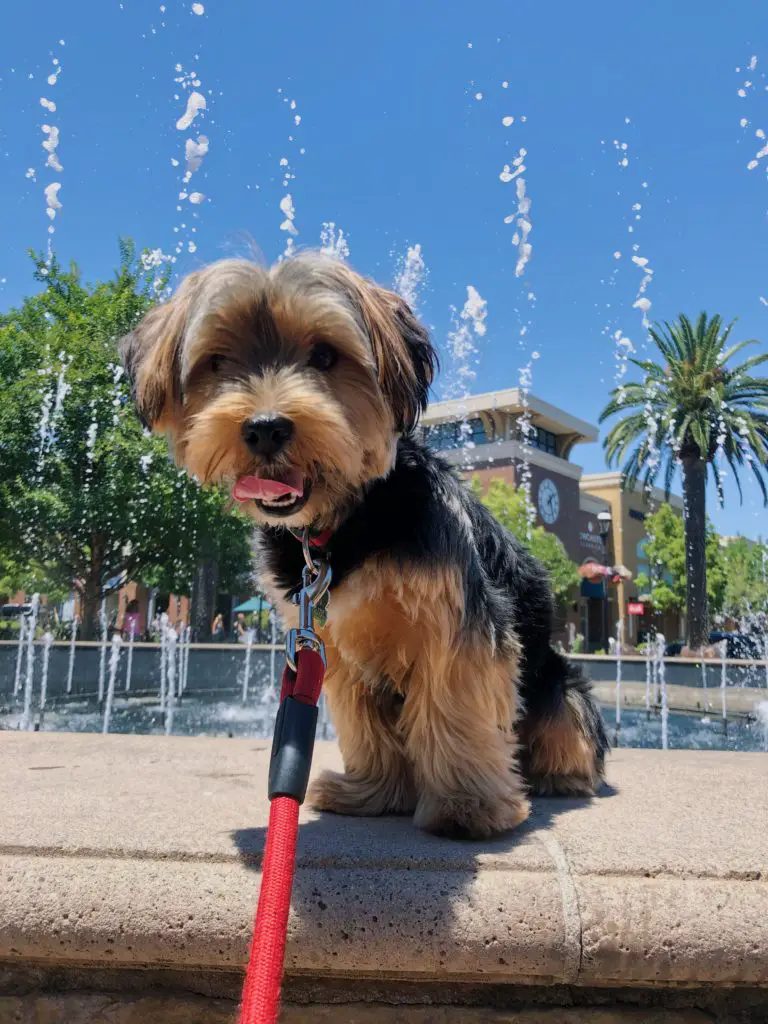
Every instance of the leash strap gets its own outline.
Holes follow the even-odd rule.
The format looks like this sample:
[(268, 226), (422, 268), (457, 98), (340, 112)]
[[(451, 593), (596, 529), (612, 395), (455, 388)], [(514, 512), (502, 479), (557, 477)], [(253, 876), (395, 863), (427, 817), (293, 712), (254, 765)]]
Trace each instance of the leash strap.
[(317, 707), (325, 671), (325, 654), (322, 642), (313, 629), (313, 601), (322, 599), (330, 583), (330, 567), (308, 558), (298, 599), (300, 628), (289, 631), (286, 641), (287, 663), (283, 673), (280, 705), (276, 719), (270, 763), (268, 789), (270, 812), (260, 891), (242, 996), (239, 1024), (277, 1024), (280, 1007), (280, 993), (284, 964), (288, 920), (295, 867), (299, 808), (305, 797), (311, 766), (318, 713)]

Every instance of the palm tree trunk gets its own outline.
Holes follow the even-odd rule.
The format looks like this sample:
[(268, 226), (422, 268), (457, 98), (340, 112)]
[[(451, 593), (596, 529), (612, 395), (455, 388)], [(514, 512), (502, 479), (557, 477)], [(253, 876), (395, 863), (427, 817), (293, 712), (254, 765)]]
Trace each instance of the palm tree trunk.
[(698, 650), (706, 644), (708, 637), (707, 581), (706, 568), (706, 463), (697, 455), (683, 456), (682, 461), (686, 563), (687, 643), (689, 649)]

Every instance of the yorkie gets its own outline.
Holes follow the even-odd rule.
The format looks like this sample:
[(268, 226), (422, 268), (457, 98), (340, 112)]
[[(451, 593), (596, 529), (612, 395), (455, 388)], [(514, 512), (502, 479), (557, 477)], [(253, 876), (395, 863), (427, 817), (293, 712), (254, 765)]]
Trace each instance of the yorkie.
[(266, 269), (247, 261), (223, 260), (188, 276), (170, 301), (154, 308), (121, 344), (139, 414), (152, 429), (168, 433), (177, 461), (204, 483), (224, 483), (260, 526), (261, 583), (289, 625), (297, 625), (291, 596), (301, 578), (302, 549), (291, 530), (308, 527), (318, 536), (332, 567), (331, 597), (322, 633), (328, 657), (326, 691), (344, 762), (344, 773), (327, 772), (313, 783), (308, 799), (318, 809), (353, 815), (412, 814), (417, 825), (437, 834), (478, 838), (512, 829), (529, 815), (528, 793), (591, 795), (602, 778), (607, 739), (587, 681), (551, 647), (552, 597), (545, 570), (480, 504), (447, 464), (429, 450), (416, 428), (438, 361), (427, 332), (403, 300), (324, 254), (306, 252)]

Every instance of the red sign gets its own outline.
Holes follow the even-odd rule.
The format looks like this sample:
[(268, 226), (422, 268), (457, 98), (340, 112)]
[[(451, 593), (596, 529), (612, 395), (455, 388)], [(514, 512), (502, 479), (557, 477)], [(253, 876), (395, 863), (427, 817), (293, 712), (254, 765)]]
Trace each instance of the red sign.
[(643, 602), (628, 602), (628, 614), (642, 616), (645, 610)]

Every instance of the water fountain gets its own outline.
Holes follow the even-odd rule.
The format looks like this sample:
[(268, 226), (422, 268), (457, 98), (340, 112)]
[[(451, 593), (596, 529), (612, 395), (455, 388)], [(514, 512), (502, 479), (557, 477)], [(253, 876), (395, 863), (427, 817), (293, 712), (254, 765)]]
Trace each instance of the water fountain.
[(34, 672), (34, 642), (40, 603), (40, 595), (36, 593), (32, 598), (27, 627), (26, 646), (26, 672), (24, 690), (24, 702), (21, 726), (22, 730), (29, 730), (31, 726), (31, 708)]
[(72, 693), (74, 667), (76, 654), (76, 645), (78, 626), (79, 621), (77, 616), (73, 616), (71, 629), (68, 664), (66, 691), (67, 695)]
[(43, 657), (41, 675), (41, 681), (39, 705), (41, 713), (45, 709), (47, 697), (48, 678), (50, 655), (54, 640), (53, 634), (49, 631), (46, 631), (43, 638)]
[(723, 640), (719, 644), (721, 660), (721, 711), (724, 724), (727, 731), (727, 693), (726, 689), (727, 685), (727, 641)]
[(15, 673), (13, 694), (14, 692), (14, 696), (18, 694), (21, 687), (21, 671), (25, 646), (25, 640), (26, 620), (23, 614), (19, 620), (19, 634)]
[(664, 634), (658, 633), (656, 639), (656, 676), (661, 693), (661, 745), (664, 750), (669, 748), (668, 732), (669, 712), (664, 660), (666, 644)]
[(126, 663), (125, 686), (125, 692), (130, 692), (133, 658), (133, 654), (135, 638), (133, 629), (129, 633)]
[(768, 701), (763, 701), (758, 704), (755, 709), (756, 718), (762, 741), (762, 749), (768, 753)]
[(166, 638), (166, 664), (167, 680), (165, 722), (165, 735), (172, 735), (174, 712), (176, 701), (175, 691), (176, 681), (176, 657), (177, 635), (174, 629), (166, 623), (164, 631)]
[(99, 618), (101, 631), (100, 652), (98, 696), (100, 706), (104, 699), (105, 678), (106, 668), (106, 652), (107, 644), (108, 622), (106, 610), (106, 597), (102, 597), (99, 614)]
[(165, 612), (160, 615), (160, 708), (161, 712), (166, 712), (167, 681), (168, 661), (168, 616)]
[(104, 709), (102, 733), (107, 734), (109, 729), (114, 699), (116, 680), (119, 662), (122, 641), (119, 634), (115, 633), (112, 637), (106, 698)]
[(244, 667), (243, 671), (242, 694), (242, 703), (246, 704), (248, 696), (248, 691), (250, 676), (250, 672), (251, 656), (254, 632), (253, 628), (246, 631), (246, 646)]

